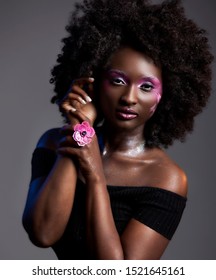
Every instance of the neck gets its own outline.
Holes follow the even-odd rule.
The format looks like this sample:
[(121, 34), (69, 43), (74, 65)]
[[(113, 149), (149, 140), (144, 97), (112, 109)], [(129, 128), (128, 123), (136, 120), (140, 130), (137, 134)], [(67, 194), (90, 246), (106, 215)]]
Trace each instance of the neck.
[(110, 125), (105, 125), (104, 128), (104, 142), (105, 146), (103, 154), (118, 153), (126, 155), (133, 157), (143, 153), (143, 152), (145, 148), (145, 143), (143, 131), (143, 127), (139, 127), (135, 129), (131, 130), (124, 130), (126, 129), (120, 130), (115, 130), (115, 128), (111, 127), (108, 126)]

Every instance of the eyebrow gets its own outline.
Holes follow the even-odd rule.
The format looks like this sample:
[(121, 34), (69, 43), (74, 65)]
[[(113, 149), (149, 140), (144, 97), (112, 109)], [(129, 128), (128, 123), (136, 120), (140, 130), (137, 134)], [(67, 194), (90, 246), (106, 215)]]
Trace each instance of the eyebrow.
[(108, 69), (106, 73), (106, 75), (112, 74), (116, 74), (119, 75), (128, 83), (130, 80), (127, 74), (124, 72), (120, 70), (114, 69)]
[(108, 71), (106, 72), (111, 73), (109, 72), (114, 73), (116, 73), (121, 75), (127, 78), (128, 76), (126, 73), (120, 70), (116, 69), (108, 69)]
[[(107, 73), (115, 73), (121, 75), (126, 79), (129, 80), (129, 79), (128, 75), (124, 72), (120, 70), (116, 69), (109, 69), (108, 68)], [(155, 81), (161, 83), (159, 78), (158, 78), (155, 76), (144, 76), (138, 80), (142, 81), (140, 80), (148, 79), (152, 81), (152, 82)]]

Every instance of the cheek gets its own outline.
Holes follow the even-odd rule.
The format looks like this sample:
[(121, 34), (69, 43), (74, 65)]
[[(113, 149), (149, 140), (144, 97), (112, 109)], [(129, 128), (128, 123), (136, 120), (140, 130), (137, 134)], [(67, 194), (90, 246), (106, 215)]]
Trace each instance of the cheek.
[(120, 91), (119, 87), (114, 87), (112, 84), (111, 85), (109, 80), (106, 79), (102, 81), (100, 91), (100, 98), (103, 102), (114, 103), (115, 103), (118, 98)]

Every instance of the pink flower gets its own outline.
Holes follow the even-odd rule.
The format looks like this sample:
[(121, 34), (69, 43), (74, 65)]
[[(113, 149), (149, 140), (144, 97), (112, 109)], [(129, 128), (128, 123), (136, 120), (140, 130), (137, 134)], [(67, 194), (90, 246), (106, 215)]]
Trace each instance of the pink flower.
[(92, 137), (94, 136), (95, 132), (94, 128), (90, 126), (88, 122), (86, 121), (84, 121), (80, 124), (76, 124), (74, 128), (73, 138), (77, 143), (80, 146), (84, 146), (92, 141)]

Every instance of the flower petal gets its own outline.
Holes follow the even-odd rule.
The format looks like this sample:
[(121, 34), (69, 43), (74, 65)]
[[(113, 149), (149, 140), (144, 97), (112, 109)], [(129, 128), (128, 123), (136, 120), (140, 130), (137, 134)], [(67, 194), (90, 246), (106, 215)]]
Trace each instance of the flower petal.
[(90, 127), (87, 132), (87, 136), (89, 137), (93, 137), (95, 133), (94, 129), (91, 127)]

